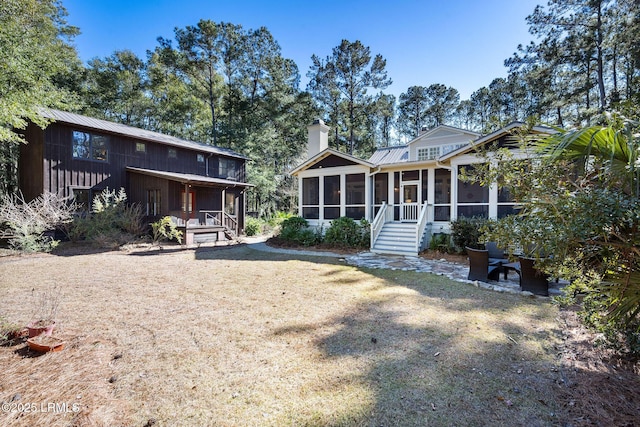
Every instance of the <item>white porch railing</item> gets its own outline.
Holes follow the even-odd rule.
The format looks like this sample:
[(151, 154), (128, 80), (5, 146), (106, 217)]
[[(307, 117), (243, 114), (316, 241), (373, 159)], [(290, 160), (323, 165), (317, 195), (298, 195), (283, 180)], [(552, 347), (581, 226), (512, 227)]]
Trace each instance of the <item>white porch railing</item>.
[(387, 204), (384, 201), (379, 210), (371, 224), (370, 241), (370, 246), (372, 249), (385, 223), (388, 222), (393, 221), (393, 208), (389, 209)]
[(418, 254), (421, 250), (421, 237), (423, 236), (427, 223), (428, 216), (427, 213), (429, 205), (425, 202), (417, 219), (416, 236), (416, 242), (415, 240), (416, 247), (416, 251)]
[(418, 219), (419, 207), (419, 203), (401, 203), (401, 214), (400, 221), (415, 221)]

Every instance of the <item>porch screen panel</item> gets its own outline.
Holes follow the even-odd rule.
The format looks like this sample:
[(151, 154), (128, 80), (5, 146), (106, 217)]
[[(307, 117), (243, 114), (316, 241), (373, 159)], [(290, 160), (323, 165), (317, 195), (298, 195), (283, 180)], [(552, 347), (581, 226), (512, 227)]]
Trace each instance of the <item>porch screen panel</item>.
[[(458, 182), (458, 193), (457, 197), (458, 205), (458, 217), (488, 217), (489, 203), (489, 188), (478, 183), (474, 182), (464, 182), (459, 179)], [(460, 169), (468, 172), (473, 171), (474, 166), (469, 165), (465, 166), (461, 166)]]
[(381, 206), (383, 202), (388, 202), (388, 173), (381, 173), (374, 175), (374, 216), (376, 215)]
[(394, 221), (399, 221), (400, 217), (400, 205), (399, 207), (400, 201), (400, 173), (398, 172), (394, 172)]
[(421, 198), (420, 202), (423, 203), (427, 201), (428, 199), (428, 170), (422, 170), (421, 183)]
[(319, 177), (313, 177), (311, 178), (303, 178), (302, 183), (302, 196), (303, 200), (302, 213), (302, 217), (306, 219), (319, 219)]
[(346, 199), (346, 216), (358, 220), (366, 217), (365, 206), (365, 174), (348, 174), (345, 176), (346, 184), (345, 193)]
[(446, 169), (436, 169), (435, 173), (434, 192), (435, 190), (434, 209), (434, 221), (449, 221), (451, 217), (451, 210), (450, 206), (451, 200), (451, 172)]
[(324, 219), (337, 219), (340, 215), (340, 178), (339, 174), (334, 176), (324, 176)]
[(502, 218), (511, 215), (517, 214), (521, 209), (516, 205), (515, 200), (510, 192), (508, 187), (498, 187), (498, 201), (497, 214), (498, 218)]

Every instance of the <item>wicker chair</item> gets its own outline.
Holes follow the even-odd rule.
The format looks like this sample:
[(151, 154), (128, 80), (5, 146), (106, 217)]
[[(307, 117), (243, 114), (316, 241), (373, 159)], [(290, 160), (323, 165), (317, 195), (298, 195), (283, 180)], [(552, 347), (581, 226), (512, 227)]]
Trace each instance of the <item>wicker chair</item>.
[(520, 278), (520, 290), (532, 292), (533, 294), (547, 296), (549, 295), (549, 288), (548, 275), (537, 269), (534, 266), (535, 259), (523, 257), (519, 257), (520, 271), (519, 270)]
[(500, 263), (491, 263), (489, 260), (489, 252), (486, 250), (479, 250), (467, 247), (465, 247), (469, 260), (469, 271), (468, 280), (476, 280), (486, 282), (490, 280), (498, 281), (500, 272)]
[[(486, 242), (485, 247), (489, 254), (489, 264), (494, 265), (499, 265), (501, 266), (510, 262), (510, 261), (505, 255), (505, 251), (497, 246), (496, 242)], [(500, 269), (504, 274), (504, 279), (507, 280), (508, 274), (508, 270), (501, 267)]]

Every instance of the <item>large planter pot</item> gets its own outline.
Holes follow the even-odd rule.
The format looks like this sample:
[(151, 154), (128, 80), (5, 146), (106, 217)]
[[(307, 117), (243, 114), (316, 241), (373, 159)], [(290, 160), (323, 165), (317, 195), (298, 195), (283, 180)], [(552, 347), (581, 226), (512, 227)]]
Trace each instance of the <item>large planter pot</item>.
[(29, 338), (35, 337), (39, 335), (44, 334), (48, 336), (51, 336), (56, 325), (55, 321), (44, 322), (44, 321), (31, 322), (31, 323), (27, 325), (28, 333)]
[(58, 338), (42, 334), (32, 338), (27, 339), (27, 344), (29, 348), (35, 351), (44, 353), (45, 352), (52, 352), (61, 351), (64, 347), (65, 342)]

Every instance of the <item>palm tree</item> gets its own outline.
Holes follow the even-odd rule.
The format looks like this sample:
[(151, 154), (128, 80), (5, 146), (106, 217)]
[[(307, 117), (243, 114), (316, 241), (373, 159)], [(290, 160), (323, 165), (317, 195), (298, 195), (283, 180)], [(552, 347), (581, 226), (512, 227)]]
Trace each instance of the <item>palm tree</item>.
[[(570, 160), (577, 167), (575, 191), (569, 199), (576, 209), (589, 209), (589, 212), (576, 212), (576, 218), (581, 218), (582, 224), (577, 224), (569, 219), (568, 223), (585, 232), (575, 233), (574, 250), (591, 253), (591, 264), (583, 266), (598, 269), (604, 279), (595, 289), (607, 298), (606, 306), (612, 319), (622, 320), (626, 323), (637, 322), (640, 311), (640, 179), (639, 173), (640, 161), (640, 136), (632, 132), (639, 126), (636, 122), (618, 119), (608, 126), (593, 126), (578, 130), (560, 132), (539, 142), (537, 146), (541, 153), (549, 158)], [(586, 218), (590, 223), (584, 224)]]

